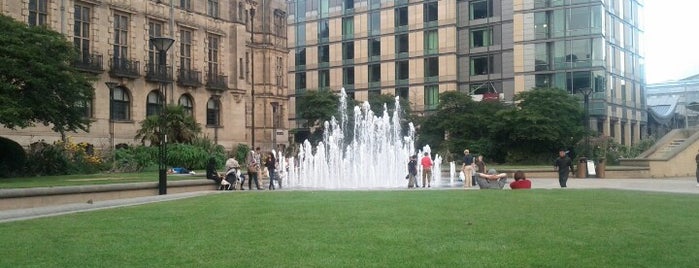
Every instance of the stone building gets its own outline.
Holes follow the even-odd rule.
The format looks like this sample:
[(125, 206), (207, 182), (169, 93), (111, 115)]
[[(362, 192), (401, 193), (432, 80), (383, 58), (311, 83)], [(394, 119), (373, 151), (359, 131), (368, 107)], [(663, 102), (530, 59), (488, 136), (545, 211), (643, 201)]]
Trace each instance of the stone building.
[[(0, 12), (31, 25), (43, 25), (64, 34), (75, 46), (80, 55), (74, 64), (80, 70), (97, 75), (94, 100), (87, 104), (85, 115), (93, 120), (90, 131), (68, 134), (77, 142), (88, 142), (102, 148), (109, 148), (121, 143), (132, 144), (140, 122), (150, 115), (159, 113), (163, 103), (182, 105), (201, 124), (204, 135), (229, 149), (240, 143), (272, 148), (274, 142), (287, 144), (286, 132), (287, 124), (276, 118), (286, 118), (287, 104), (286, 60), (287, 56), (285, 24), (286, 18), (286, 3), (280, 0), (258, 2), (250, 0), (233, 1), (217, 0), (198, 1), (187, 0), (0, 0)], [(42, 139), (50, 142), (61, 138), (47, 127), (38, 126), (19, 130), (0, 129), (0, 135), (15, 140), (24, 146)], [(167, 52), (164, 69), (157, 50), (148, 41), (153, 37), (170, 37), (175, 41)], [(281, 135), (276, 138), (275, 128)]]
[[(641, 45), (643, 0), (438, 0), (419, 1), (411, 0), (290, 0), (288, 9), (289, 55), (289, 81), (293, 89), (290, 104), (296, 107), (296, 97), (301, 97), (309, 90), (338, 90), (343, 86), (355, 100), (366, 100), (377, 94), (392, 94), (409, 100), (415, 113), (422, 114), (438, 107), (438, 93), (457, 90), (470, 94), (475, 100), (492, 99), (510, 102), (516, 93), (538, 87), (556, 87), (578, 96), (589, 89), (590, 129), (612, 137), (619, 143), (632, 144), (639, 141), (648, 121), (643, 98), (645, 83)], [(290, 128), (305, 128), (303, 120), (298, 120), (294, 111), (289, 113)]]

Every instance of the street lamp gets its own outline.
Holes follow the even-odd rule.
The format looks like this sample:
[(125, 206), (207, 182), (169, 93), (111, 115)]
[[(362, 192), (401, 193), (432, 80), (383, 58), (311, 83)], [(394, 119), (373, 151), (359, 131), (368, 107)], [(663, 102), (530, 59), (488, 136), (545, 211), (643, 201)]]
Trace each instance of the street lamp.
[(272, 110), (272, 118), (273, 134), (272, 138), (273, 142), (273, 144), (272, 148), (276, 150), (277, 143), (276, 145), (276, 139), (277, 133), (276, 133), (278, 125), (277, 124), (277, 116), (279, 105), (279, 103), (277, 102), (271, 102)]
[[(166, 122), (167, 113), (166, 109), (167, 101), (167, 92), (166, 88), (168, 82), (160, 82), (160, 90), (163, 97), (162, 107), (160, 112), (159, 125), (159, 180), (158, 187), (160, 195), (165, 195), (167, 192), (167, 173), (166, 168), (167, 149)], [(149, 40), (151, 45), (158, 51), (159, 57), (159, 70), (166, 70), (166, 63), (167, 59), (166, 55), (167, 51), (172, 45), (174, 43), (174, 39), (166, 37), (154, 37)], [(164, 71), (165, 75), (168, 71)]]
[[(109, 97), (110, 101), (109, 106), (109, 117), (108, 115), (109, 125), (110, 143), (112, 151), (116, 150), (115, 149), (115, 133), (114, 122), (112, 118), (113, 116), (113, 107), (111, 99), (112, 97), (113, 92), (119, 85), (118, 83), (109, 81), (110, 82), (105, 82), (105, 83), (109, 90)], [(112, 152), (113, 159), (112, 160), (114, 166), (115, 160), (115, 154), (116, 153)]]
[(587, 88), (583, 88), (579, 89), (579, 92), (583, 94), (584, 98), (585, 115), (584, 119), (585, 139), (585, 156), (589, 158), (591, 157), (590, 153), (590, 138), (589, 140), (590, 133), (589, 124), (590, 126), (589, 113), (589, 97), (593, 91), (591, 87), (585, 87)]

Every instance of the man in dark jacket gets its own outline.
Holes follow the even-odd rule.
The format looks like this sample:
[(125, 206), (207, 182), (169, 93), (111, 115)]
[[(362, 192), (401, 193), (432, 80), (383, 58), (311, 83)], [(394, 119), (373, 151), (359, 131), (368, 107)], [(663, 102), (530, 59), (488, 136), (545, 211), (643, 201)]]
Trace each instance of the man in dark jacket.
[(409, 181), (408, 188), (418, 187), (417, 186), (417, 181), (416, 177), (418, 173), (417, 170), (417, 157), (416, 155), (412, 155), (408, 164), (408, 175)]
[(558, 171), (559, 179), (559, 183), (562, 189), (567, 187), (566, 183), (568, 178), (569, 173), (573, 173), (574, 171), (572, 161), (566, 154), (565, 150), (561, 149), (559, 152), (559, 158), (557, 158), (554, 164), (554, 170)]

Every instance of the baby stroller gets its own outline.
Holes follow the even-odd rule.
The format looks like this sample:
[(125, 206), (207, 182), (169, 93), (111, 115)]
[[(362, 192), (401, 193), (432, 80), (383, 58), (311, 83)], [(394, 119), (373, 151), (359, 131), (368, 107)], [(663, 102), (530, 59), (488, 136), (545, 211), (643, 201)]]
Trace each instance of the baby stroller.
[(238, 183), (240, 186), (239, 190), (244, 190), (243, 185), (245, 181), (245, 177), (241, 174), (240, 170), (240, 166), (238, 162), (233, 158), (229, 158), (226, 162), (226, 168), (227, 170), (224, 176), (224, 180), (231, 184), (227, 186), (228, 190), (236, 190)]

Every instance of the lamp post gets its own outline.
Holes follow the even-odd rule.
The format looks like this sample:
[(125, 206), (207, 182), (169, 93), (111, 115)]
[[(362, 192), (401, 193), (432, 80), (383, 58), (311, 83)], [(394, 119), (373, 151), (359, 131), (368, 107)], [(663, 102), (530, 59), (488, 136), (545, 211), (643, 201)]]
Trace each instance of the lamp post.
[[(110, 82), (105, 82), (105, 83), (109, 90), (109, 97), (110, 101), (109, 106), (109, 115), (108, 117), (109, 123), (110, 145), (113, 152), (115, 149), (115, 133), (114, 122), (112, 118), (113, 116), (113, 107), (111, 99), (113, 92), (119, 85), (118, 83), (109, 81)], [(113, 166), (115, 162), (115, 154), (116, 153), (112, 152), (113, 159), (112, 160)]]
[(279, 103), (275, 101), (270, 103), (272, 107), (272, 119), (273, 133), (272, 137), (273, 143), (272, 149), (276, 150), (277, 143), (276, 140), (277, 132), (276, 134), (277, 128), (277, 115), (279, 104)]
[(251, 142), (252, 148), (255, 148), (255, 126), (256, 128), (255, 119), (255, 80), (254, 49), (255, 44), (254, 43), (254, 31), (255, 33), (254, 24), (254, 19), (256, 12), (253, 7), (250, 11), (250, 21), (251, 25), (250, 38), (250, 51), (251, 56), (250, 60), (251, 68), (251, 108), (252, 112), (251, 117)]
[[(167, 103), (167, 82), (160, 82), (160, 90), (163, 97), (162, 107), (160, 111), (159, 122), (159, 179), (158, 187), (160, 196), (167, 194), (167, 173), (166, 168), (167, 148), (166, 121), (167, 113), (166, 109)], [(163, 72), (167, 77), (166, 64), (167, 59), (166, 54), (168, 49), (172, 46), (174, 39), (166, 37), (154, 37), (149, 40), (151, 45), (158, 51), (159, 57), (159, 64), (158, 69), (165, 71)]]
[(592, 88), (588, 87), (580, 89), (579, 88), (579, 92), (583, 94), (584, 98), (584, 102), (585, 114), (584, 118), (585, 140), (585, 156), (589, 158), (591, 157), (590, 153), (590, 142), (589, 135), (590, 137), (589, 120), (589, 96), (590, 96), (592, 92)]

